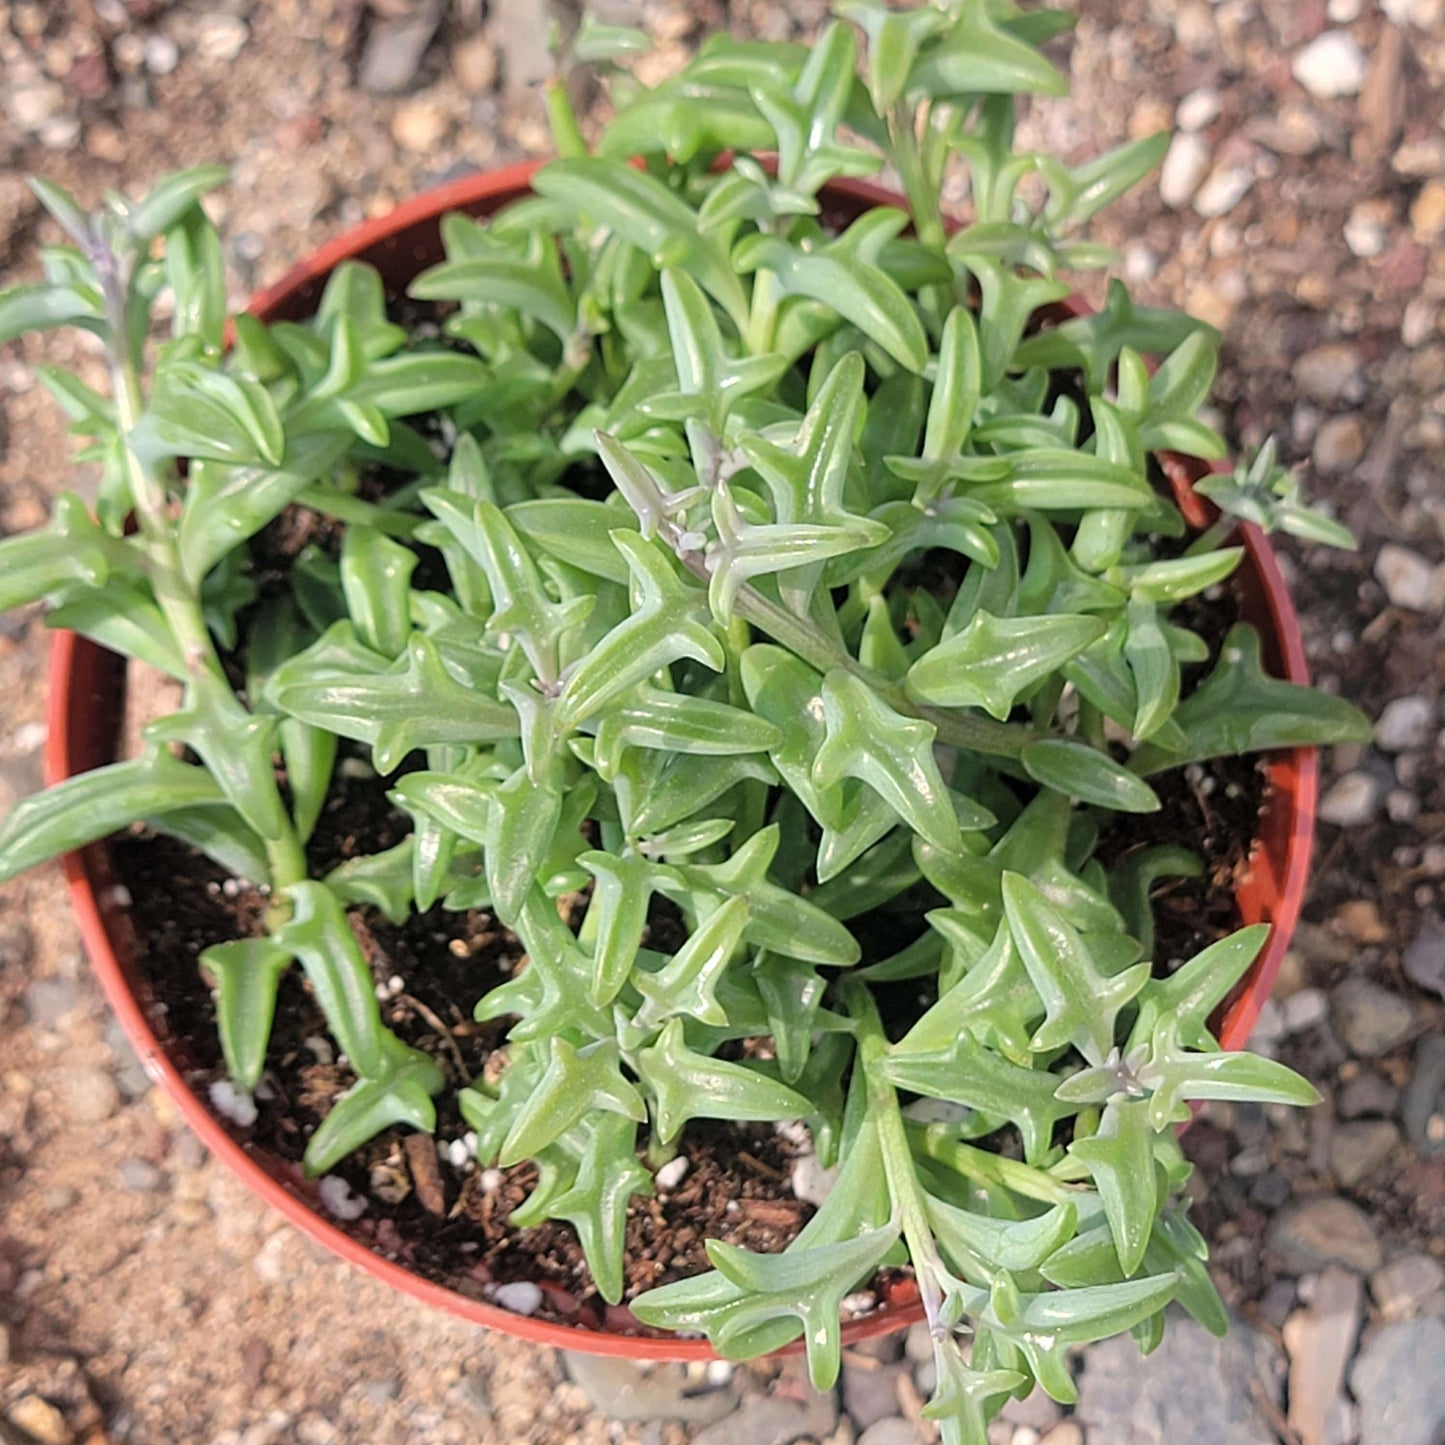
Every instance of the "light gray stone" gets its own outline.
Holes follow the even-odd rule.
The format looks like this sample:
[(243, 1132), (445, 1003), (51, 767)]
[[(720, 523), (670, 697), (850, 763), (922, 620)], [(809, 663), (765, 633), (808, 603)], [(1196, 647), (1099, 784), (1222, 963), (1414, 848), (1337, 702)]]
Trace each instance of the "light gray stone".
[(1345, 343), (1327, 343), (1302, 354), (1294, 363), (1293, 378), (1302, 392), (1315, 401), (1328, 404), (1362, 399), (1365, 389), (1365, 380), (1361, 356), (1356, 347)]
[(1385, 707), (1375, 725), (1374, 733), (1376, 745), (1383, 750), (1391, 753), (1426, 747), (1434, 734), (1435, 710), (1433, 702), (1423, 695), (1410, 695), (1391, 700)]
[(1377, 554), (1374, 571), (1391, 604), (1409, 610), (1438, 615), (1445, 607), (1445, 567), (1435, 567), (1419, 553), (1394, 543), (1385, 543)]
[(904, 1418), (895, 1416), (877, 1422), (871, 1426), (859, 1437), (858, 1445), (924, 1445), (923, 1438), (917, 1427)]
[(1394, 1123), (1382, 1120), (1365, 1120), (1340, 1124), (1334, 1129), (1330, 1143), (1330, 1164), (1336, 1179), (1344, 1188), (1353, 1188), (1369, 1179), (1387, 1161), (1399, 1139), (1399, 1130)]
[(1219, 166), (1213, 170), (1195, 195), (1193, 203), (1196, 213), (1207, 219), (1217, 218), (1228, 213), (1240, 202), (1253, 186), (1255, 174), (1246, 166)]
[(1445, 1035), (1433, 1034), (1421, 1040), (1415, 1052), (1411, 1076), (1401, 1100), (1401, 1118), (1407, 1138), (1427, 1156), (1432, 1156), (1442, 1151), (1439, 1142), (1430, 1138), (1430, 1120), (1445, 1107)]
[(1319, 816), (1322, 821), (1341, 827), (1357, 827), (1369, 822), (1377, 813), (1381, 790), (1378, 781), (1369, 773), (1357, 771), (1348, 773), (1336, 780), (1327, 791), (1319, 805)]
[(1371, 1070), (1359, 1074), (1348, 1083), (1336, 1098), (1336, 1110), (1341, 1118), (1348, 1119), (1377, 1116), (1387, 1117), (1393, 1114), (1399, 1102), (1399, 1090), (1380, 1074)]
[(697, 1382), (680, 1364), (659, 1364), (646, 1371), (630, 1360), (565, 1352), (562, 1357), (568, 1374), (600, 1412), (617, 1421), (639, 1421), (673, 1419), (704, 1427), (734, 1413), (739, 1393), (735, 1375), (724, 1388), (697, 1392)]
[(1301, 1200), (1272, 1219), (1266, 1241), (1283, 1273), (1298, 1275), (1316, 1271), (1333, 1262), (1365, 1274), (1378, 1267), (1382, 1259), (1380, 1243), (1367, 1216), (1355, 1205), (1339, 1197), (1324, 1195)]
[(1351, 1373), (1351, 1387), (1360, 1409), (1360, 1445), (1440, 1445), (1445, 1436), (1445, 1324), (1435, 1318), (1388, 1324), (1370, 1337), (1357, 1358)]
[(122, 1185), (127, 1191), (135, 1193), (153, 1193), (163, 1189), (165, 1182), (165, 1176), (162, 1171), (149, 1161), (139, 1158), (129, 1158), (122, 1163), (120, 1173)]
[(1402, 970), (1407, 978), (1417, 986), (1445, 998), (1445, 922), (1437, 912), (1429, 911), (1422, 917), (1413, 937), (1402, 956)]
[(1445, 1288), (1445, 1266), (1431, 1256), (1421, 1253), (1411, 1253), (1400, 1257), (1383, 1266), (1369, 1277), (1370, 1292), (1381, 1312), (1387, 1320), (1397, 1320), (1414, 1315), (1432, 1295)]
[(91, 1125), (108, 1120), (120, 1105), (120, 1093), (113, 1078), (103, 1069), (92, 1067), (75, 1067), (61, 1072), (55, 1083), (56, 1096), (62, 1110), (73, 1123)]
[(1217, 1340), (1193, 1319), (1171, 1312), (1163, 1343), (1152, 1355), (1143, 1358), (1128, 1334), (1099, 1343), (1086, 1350), (1076, 1417), (1092, 1440), (1143, 1445), (1277, 1445), (1277, 1438), (1253, 1397), (1256, 1390), (1278, 1405), (1282, 1398), (1284, 1360), (1275, 1343), (1235, 1319), (1225, 1340)]
[(877, 1421), (895, 1415), (900, 1407), (898, 1388), (901, 1376), (909, 1370), (906, 1364), (868, 1368), (851, 1360), (844, 1363), (841, 1380), (844, 1407), (858, 1429), (865, 1430)]
[[(693, 1435), (692, 1445), (788, 1445), (802, 1437), (817, 1439), (829, 1434), (837, 1424), (837, 1403), (832, 1393), (811, 1392), (807, 1399), (802, 1400), (776, 1395), (757, 1395), (746, 1398), (739, 1409)], [(897, 1445), (916, 1445), (911, 1440)]]
[(1221, 108), (1221, 99), (1217, 90), (1202, 88), (1187, 95), (1180, 101), (1176, 111), (1176, 123), (1181, 130), (1189, 132), (1202, 130), (1219, 116)]
[(1333, 1001), (1336, 1028), (1342, 1040), (1354, 1055), (1361, 1058), (1375, 1058), (1389, 1052), (1407, 1040), (1416, 1029), (1416, 1012), (1407, 1001), (1399, 995), (1368, 980), (1351, 978), (1335, 992)]

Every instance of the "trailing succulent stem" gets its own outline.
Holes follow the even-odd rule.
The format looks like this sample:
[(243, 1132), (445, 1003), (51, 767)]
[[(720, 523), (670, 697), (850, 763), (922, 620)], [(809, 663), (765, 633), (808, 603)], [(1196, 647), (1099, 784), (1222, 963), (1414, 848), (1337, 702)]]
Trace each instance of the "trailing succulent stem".
[[(97, 332), (111, 361), (109, 397), (58, 371), (44, 374), (101, 471), (97, 514), (62, 496), (49, 530), (0, 542), (0, 606), (49, 602), (50, 620), (173, 676), (182, 707), (149, 727), (144, 752), (23, 801), (0, 827), (0, 878), (135, 824), (173, 834), (271, 895), (264, 931), (204, 950), (226, 1065), (242, 1089), (263, 1080), (281, 977), (298, 963), (355, 1080), (310, 1137), (305, 1164), (320, 1174), (391, 1127), (435, 1128), (434, 1096), (454, 1087), (482, 1166), (535, 1167), (536, 1183), (511, 1223), (570, 1222), (601, 1297), (744, 1358), (804, 1337), (817, 1383), (837, 1375), (843, 1309), (883, 1266), (912, 1265), (934, 1338), (944, 1439), (979, 1445), (1000, 1402), (1037, 1384), (1069, 1400), (1068, 1346), (1127, 1329), (1152, 1348), (1171, 1299), (1217, 1330), (1224, 1317), (1180, 1202), (1187, 1171), (1174, 1131), (1198, 1099), (1309, 1103), (1312, 1089), (1277, 1063), (1220, 1051), (1209, 1021), (1262, 948), (1267, 929), (1246, 928), (1181, 961), (1155, 945), (1150, 889), (1203, 868), (1185, 847), (1100, 850), (1100, 835), (1160, 806), (1159, 775), (1223, 755), (1368, 737), (1368, 724), (1343, 702), (1268, 676), (1248, 623), (1211, 648), (1176, 608), (1229, 584), (1239, 519), (1333, 544), (1349, 538), (1302, 502), (1272, 452), (1199, 486), (1224, 515), (1193, 541), (1150, 467), (1160, 449), (1213, 460), (1225, 445), (1201, 419), (1218, 338), (1189, 317), (1136, 306), (1117, 282), (1100, 313), (1053, 322), (1063, 272), (1108, 261), (1078, 230), (1161, 159), (1161, 136), (1074, 166), (1014, 146), (1017, 98), (1065, 89), (1043, 46), (1068, 18), (985, 0), (895, 10), (880, 0), (844, 0), (812, 48), (710, 39), (681, 75), (645, 90), (616, 66), (645, 41), (589, 20), (564, 39), (548, 100), (561, 157), (490, 223), (443, 218), (444, 259), (410, 284), (440, 325), (409, 337), (371, 270), (344, 263), (305, 324), (238, 318), (225, 352), (221, 248), (199, 200), (220, 172), (182, 172), (136, 205), (112, 197), (92, 215), (51, 185), (36, 190), (73, 243), (46, 252), (44, 281), (0, 294), (0, 339), (63, 323)], [(696, 1118), (805, 1130), (838, 1183), (788, 1247), (770, 1255), (711, 1241), (708, 1272), (636, 1294), (624, 1255), (630, 1207), (693, 1142)], [(515, 938), (526, 965), (457, 1004), (507, 1023), (504, 1043), (475, 1079), (391, 1032), (349, 914), (364, 907), (399, 925), (420, 912), (485, 910)], [(386, 778), (405, 838), (317, 875), (306, 847), (341, 779), (338, 759)], [(565, 84), (571, 60), (612, 67), (616, 118), (590, 147)], [(258, 562), (258, 537), (290, 508), (329, 520), (278, 586)], [(907, 207), (856, 203), (842, 183), (892, 165)], [(153, 338), (151, 305), (164, 288), (174, 299), (169, 336)], [(955, 225), (940, 204), (965, 177), (972, 213)]]

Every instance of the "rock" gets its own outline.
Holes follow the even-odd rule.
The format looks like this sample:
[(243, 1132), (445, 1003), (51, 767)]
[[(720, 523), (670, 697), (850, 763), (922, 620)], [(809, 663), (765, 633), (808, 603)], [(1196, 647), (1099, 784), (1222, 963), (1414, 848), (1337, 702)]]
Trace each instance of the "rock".
[(496, 51), (489, 38), (479, 32), (459, 42), (451, 50), (451, 65), (458, 81), (469, 94), (478, 95), (491, 91), (495, 85), (498, 73), (498, 61)]
[(1437, 177), (1426, 181), (1410, 206), (1409, 216), (1412, 236), (1422, 245), (1428, 245), (1438, 240), (1445, 228), (1445, 180)]
[[(739, 1409), (705, 1428), (692, 1437), (692, 1445), (786, 1445), (804, 1436), (818, 1439), (830, 1433), (837, 1423), (837, 1406), (833, 1395), (810, 1391), (807, 1399), (798, 1399), (776, 1394), (751, 1396), (744, 1401)], [(917, 1440), (898, 1441), (896, 1445), (922, 1445)], [(888, 1422), (880, 1422), (869, 1428), (875, 1431)]]
[(432, 150), (448, 131), (449, 121), (445, 113), (435, 102), (421, 96), (399, 106), (391, 122), (392, 136), (404, 150), (418, 153)]
[(599, 1411), (616, 1421), (636, 1421), (672, 1419), (703, 1427), (734, 1413), (740, 1389), (736, 1375), (730, 1376), (721, 1389), (698, 1391), (698, 1382), (681, 1364), (658, 1364), (646, 1370), (630, 1360), (563, 1352), (562, 1359), (567, 1373)]
[(1062, 1408), (1041, 1387), (1036, 1386), (1022, 1401), (1009, 1396), (1000, 1412), (1001, 1418), (1015, 1425), (1033, 1429), (1041, 1435), (1057, 1423), (1062, 1415)]
[(1431, 1138), (1431, 1124), (1445, 1105), (1445, 1035), (1436, 1033), (1422, 1039), (1416, 1050), (1410, 1079), (1404, 1091), (1401, 1103), (1401, 1118), (1406, 1136), (1423, 1154), (1434, 1155), (1440, 1151), (1437, 1141)]
[(1413, 25), (1422, 29), (1427, 29), (1436, 24), (1442, 15), (1442, 0), (1383, 0), (1383, 9), (1388, 19), (1397, 26)]
[(1193, 199), (1194, 209), (1202, 218), (1215, 218), (1225, 215), (1240, 202), (1253, 186), (1254, 174), (1248, 166), (1218, 166), (1210, 174)]
[(1437, 131), (1421, 137), (1410, 138), (1402, 143), (1391, 158), (1392, 169), (1401, 176), (1410, 179), (1419, 179), (1445, 173), (1445, 137)]
[(1191, 132), (1203, 130), (1219, 116), (1221, 109), (1221, 98), (1216, 90), (1204, 88), (1192, 92), (1181, 100), (1176, 111), (1176, 123), (1181, 130)]
[(1344, 1119), (1354, 1119), (1370, 1116), (1391, 1116), (1399, 1101), (1399, 1090), (1379, 1073), (1368, 1070), (1351, 1079), (1337, 1097), (1335, 1103), (1337, 1113)]
[(1359, 1058), (1374, 1058), (1388, 1052), (1407, 1040), (1415, 1030), (1415, 1011), (1407, 1001), (1396, 994), (1368, 980), (1352, 978), (1335, 991), (1333, 1003), (1336, 1029), (1344, 1043)]
[(163, 76), (171, 74), (179, 65), (179, 50), (175, 42), (168, 36), (158, 31), (148, 36), (144, 43), (143, 59), (146, 69), (154, 76)]
[(249, 29), (245, 21), (238, 16), (218, 12), (201, 15), (196, 23), (195, 42), (196, 52), (202, 60), (224, 64), (236, 59), (249, 40)]
[(366, 1212), (368, 1206), (366, 1198), (354, 1193), (345, 1179), (338, 1175), (327, 1175), (318, 1181), (317, 1190), (322, 1205), (328, 1213), (344, 1221), (351, 1222), (357, 1220)]
[(877, 1422), (864, 1431), (858, 1441), (858, 1445), (923, 1445), (923, 1437), (917, 1427), (904, 1418), (895, 1416)]
[(1329, 999), (1322, 989), (1315, 988), (1304, 988), (1284, 999), (1281, 1004), (1285, 1036), (1297, 1034), (1317, 1026), (1327, 1020), (1329, 1013)]
[(845, 1360), (841, 1377), (843, 1407), (861, 1432), (877, 1421), (895, 1415), (900, 1407), (898, 1387), (901, 1376), (907, 1373), (907, 1365), (866, 1368), (860, 1363)]
[(1161, 200), (1173, 209), (1180, 209), (1187, 205), (1202, 180), (1210, 158), (1209, 147), (1201, 137), (1188, 131), (1182, 131), (1175, 135), (1166, 154), (1160, 175), (1159, 192)]
[(1350, 899), (1340, 905), (1332, 922), (1349, 938), (1357, 943), (1376, 944), (1388, 941), (1392, 936), (1390, 926), (1385, 922), (1376, 903), (1369, 898)]
[(905, 1358), (916, 1364), (931, 1362), (934, 1357), (933, 1343), (930, 1329), (926, 1320), (919, 1320), (909, 1327), (905, 1337), (904, 1350)]
[(1407, 303), (1403, 314), (1401, 328), (1401, 341), (1406, 348), (1414, 349), (1423, 346), (1437, 331), (1440, 313), (1436, 304), (1427, 297), (1416, 297)]
[(1368, 1217), (1356, 1205), (1336, 1196), (1314, 1196), (1293, 1205), (1273, 1218), (1265, 1239), (1282, 1272), (1296, 1276), (1316, 1271), (1332, 1263), (1366, 1274), (1381, 1263), (1381, 1247)]
[(41, 124), (36, 133), (38, 139), (45, 148), (55, 151), (66, 151), (75, 147), (81, 138), (81, 125), (78, 117), (69, 114), (52, 117)]
[(541, 1306), (544, 1298), (541, 1288), (533, 1281), (518, 1281), (497, 1285), (491, 1299), (501, 1308), (523, 1316), (532, 1316)]
[(1129, 1335), (1116, 1337), (1087, 1348), (1075, 1417), (1094, 1441), (1149, 1445), (1277, 1445), (1277, 1439), (1253, 1398), (1255, 1388), (1268, 1400), (1278, 1402), (1282, 1395), (1283, 1359), (1275, 1343), (1234, 1319), (1227, 1338), (1219, 1341), (1191, 1319), (1172, 1311), (1162, 1344), (1152, 1355), (1142, 1358)]
[(48, 79), (10, 86), (4, 97), (4, 105), (14, 122), (24, 131), (35, 133), (47, 121), (60, 114), (64, 107), (66, 98), (62, 87)]
[(1400, 1257), (1383, 1266), (1369, 1277), (1370, 1292), (1381, 1312), (1387, 1320), (1395, 1320), (1415, 1315), (1425, 1301), (1445, 1286), (1445, 1266), (1431, 1256), (1421, 1253), (1412, 1253)]
[(1360, 47), (1347, 32), (1336, 30), (1323, 33), (1300, 50), (1293, 59), (1292, 70), (1295, 78), (1310, 95), (1318, 99), (1336, 98), (1358, 94), (1364, 82), (1367, 68), (1366, 58)]
[(1411, 695), (1394, 699), (1388, 703), (1375, 724), (1374, 738), (1376, 745), (1385, 751), (1395, 753), (1428, 746), (1434, 732), (1435, 710), (1433, 702), (1423, 695)]
[(1338, 1182), (1345, 1188), (1353, 1188), (1370, 1177), (1389, 1157), (1399, 1139), (1399, 1131), (1396, 1125), (1388, 1121), (1368, 1120), (1338, 1125), (1334, 1130), (1330, 1142), (1330, 1166)]
[(74, 1437), (61, 1411), (40, 1395), (32, 1394), (23, 1397), (9, 1409), (7, 1417), (12, 1424), (22, 1431), (37, 1445), (69, 1445)]
[(1353, 413), (1330, 418), (1321, 425), (1316, 435), (1311, 455), (1315, 465), (1322, 473), (1332, 474), (1348, 470), (1360, 461), (1366, 450), (1365, 431), (1360, 417)]
[(1292, 373), (1294, 381), (1301, 391), (1314, 400), (1325, 404), (1360, 401), (1365, 393), (1365, 379), (1361, 358), (1355, 347), (1344, 343), (1328, 343), (1306, 352), (1295, 361)]
[(1402, 955), (1402, 970), (1406, 978), (1417, 986), (1445, 998), (1445, 920), (1433, 910), (1426, 913), (1421, 920), (1414, 936)]
[(1283, 1338), (1290, 1357), (1288, 1421), (1303, 1445), (1328, 1445), (1327, 1420), (1332, 1406), (1339, 1399), (1360, 1322), (1363, 1292), (1359, 1278), (1333, 1265), (1321, 1274), (1308, 1308), (1292, 1315), (1284, 1326)]
[(1360, 1409), (1360, 1445), (1439, 1445), (1445, 1430), (1445, 1322), (1433, 1318), (1387, 1324), (1370, 1338), (1355, 1361), (1349, 1380)]
[(165, 1186), (165, 1176), (161, 1170), (144, 1159), (131, 1158), (124, 1161), (120, 1170), (121, 1183), (126, 1190), (136, 1193), (155, 1193)]
[(1386, 248), (1388, 241), (1390, 216), (1388, 210), (1383, 210), (1377, 202), (1367, 201), (1358, 204), (1354, 207), (1342, 231), (1351, 253), (1360, 258), (1370, 258), (1380, 255)]
[(357, 71), (357, 81), (361, 88), (373, 94), (398, 94), (408, 89), (416, 79), (423, 58), (440, 24), (443, 8), (441, 0), (425, 0), (397, 14), (373, 18)]
[(1040, 1440), (1040, 1445), (1085, 1445), (1085, 1439), (1082, 1428), (1074, 1419), (1068, 1419), (1063, 1421)]
[(55, 1087), (57, 1098), (62, 1110), (73, 1123), (89, 1125), (97, 1124), (109, 1119), (116, 1111), (121, 1102), (119, 1089), (110, 1075), (100, 1068), (82, 1066), (64, 1070), (58, 1077)]
[(296, 1422), (295, 1433), (299, 1445), (331, 1445), (340, 1438), (334, 1425), (323, 1416), (315, 1413), (307, 1413)]
[(62, 976), (35, 979), (25, 990), (23, 997), (28, 1021), (33, 1025), (49, 1028), (57, 1024), (71, 1013), (79, 1002), (79, 988), (75, 979)]
[(1341, 827), (1356, 827), (1371, 821), (1377, 812), (1380, 795), (1380, 785), (1370, 773), (1353, 772), (1344, 775), (1333, 783), (1319, 804), (1318, 815), (1322, 821)]
[(1381, 547), (1376, 559), (1374, 572), (1392, 605), (1424, 613), (1438, 613), (1445, 609), (1445, 568), (1435, 568), (1420, 554), (1397, 544), (1388, 543)]

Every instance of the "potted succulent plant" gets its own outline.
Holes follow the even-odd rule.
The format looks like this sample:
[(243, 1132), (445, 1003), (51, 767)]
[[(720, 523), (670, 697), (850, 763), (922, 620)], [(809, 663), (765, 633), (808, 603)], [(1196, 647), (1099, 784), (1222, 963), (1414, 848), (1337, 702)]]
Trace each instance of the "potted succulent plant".
[[(710, 40), (683, 74), (650, 91), (618, 76), (616, 119), (589, 150), (558, 84), (549, 93), (561, 159), (538, 171), (458, 184), (326, 250), (227, 328), (220, 245), (199, 201), (221, 172), (191, 171), (90, 214), (52, 185), (36, 189), (71, 241), (46, 253), (44, 282), (0, 295), (0, 335), (71, 323), (101, 336), (111, 393), (44, 372), (101, 470), (96, 509), (63, 497), (48, 530), (0, 543), (0, 606), (49, 600), (58, 648), (50, 787), (0, 825), (0, 879), (68, 850), (86, 940), (126, 1025), (208, 1139), (292, 1217), (404, 1289), (569, 1348), (753, 1356), (802, 1340), (817, 1384), (832, 1382), (842, 1336), (928, 1317), (945, 1439), (976, 1442), (1003, 1399), (1038, 1384), (1071, 1399), (1066, 1347), (1128, 1329), (1150, 1348), (1173, 1299), (1217, 1329), (1224, 1316), (1183, 1209), (1178, 1127), (1202, 1098), (1309, 1103), (1313, 1089), (1277, 1063), (1218, 1047), (1218, 1012), (1246, 978), (1257, 1010), (1297, 909), (1314, 793), (1307, 754), (1280, 753), (1267, 776), (1238, 756), (1367, 736), (1347, 704), (1265, 673), (1260, 654), (1302, 676), (1297, 636), (1261, 526), (1345, 542), (1272, 459), (1211, 475), (1224, 443), (1201, 419), (1218, 338), (1188, 317), (1135, 306), (1117, 283), (1097, 314), (1074, 306), (1060, 274), (1107, 260), (1070, 233), (1158, 162), (1158, 139), (1076, 166), (1014, 148), (1015, 98), (1064, 86), (1038, 49), (1067, 19), (969, 0), (895, 13), (875, 0), (844, 2), (812, 49)], [(113, 760), (121, 687), (115, 653), (159, 669), (181, 693), (132, 757)], [(632, 33), (585, 25), (573, 50), (592, 60), (632, 48)], [(941, 197), (956, 167), (969, 177), (969, 223), (951, 223)], [(1187, 849), (1209, 790), (1234, 826)], [(890, 164), (904, 202), (860, 182)], [(169, 336), (151, 341), (155, 299), (170, 293)], [(1226, 1029), (1237, 1046), (1252, 1016), (1247, 999)], [(1155, 918), (1161, 879), (1184, 901)], [(741, 1158), (772, 1194), (738, 1185)]]

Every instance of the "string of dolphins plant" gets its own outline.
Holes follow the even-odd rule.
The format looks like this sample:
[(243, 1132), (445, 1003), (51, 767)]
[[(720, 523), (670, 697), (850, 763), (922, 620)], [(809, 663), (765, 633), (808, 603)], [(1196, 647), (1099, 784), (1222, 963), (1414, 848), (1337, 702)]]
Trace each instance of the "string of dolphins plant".
[[(49, 617), (182, 682), (182, 709), (148, 728), (144, 752), (23, 800), (0, 829), (0, 878), (137, 823), (179, 837), (271, 894), (266, 933), (206, 950), (226, 1066), (241, 1089), (262, 1079), (281, 975), (298, 961), (357, 1080), (310, 1138), (305, 1165), (319, 1175), (388, 1126), (435, 1127), (434, 1095), (455, 1084), (482, 1163), (536, 1165), (538, 1182), (511, 1222), (571, 1221), (603, 1298), (623, 1299), (626, 1212), (696, 1119), (804, 1122), (837, 1187), (781, 1254), (710, 1243), (712, 1270), (629, 1300), (646, 1324), (705, 1333), (724, 1355), (747, 1358), (803, 1335), (817, 1385), (837, 1376), (841, 1302), (882, 1266), (911, 1264), (932, 1329), (944, 1440), (978, 1445), (1001, 1401), (1034, 1385), (1071, 1401), (1067, 1347), (1126, 1330), (1151, 1349), (1172, 1299), (1217, 1331), (1226, 1321), (1181, 1199), (1188, 1168), (1174, 1135), (1195, 1099), (1311, 1102), (1312, 1088), (1276, 1062), (1219, 1051), (1208, 1020), (1264, 944), (1263, 926), (1226, 936), (1170, 974), (1154, 956), (1150, 886), (1201, 864), (1181, 848), (1137, 850), (1111, 871), (1094, 854), (1103, 819), (1159, 808), (1151, 776), (1225, 754), (1367, 737), (1367, 723), (1343, 702), (1266, 676), (1253, 629), (1236, 625), (1216, 656), (1172, 612), (1235, 570), (1234, 517), (1345, 545), (1338, 526), (1305, 506), (1271, 452), (1207, 488), (1225, 516), (1194, 541), (1150, 470), (1157, 449), (1217, 458), (1224, 443), (1198, 416), (1214, 374), (1217, 336), (1185, 315), (1137, 306), (1116, 282), (1101, 312), (1038, 328), (1032, 319), (1069, 293), (1060, 273), (1107, 262), (1077, 229), (1158, 163), (1162, 136), (1076, 166), (1014, 146), (1016, 99), (1066, 89), (1038, 46), (1068, 27), (1066, 15), (969, 0), (895, 11), (878, 0), (844, 0), (812, 48), (710, 39), (682, 74), (650, 90), (615, 75), (616, 119), (589, 149), (559, 83), (548, 91), (561, 158), (536, 175), (533, 195), (486, 223), (445, 219), (446, 261), (416, 278), (410, 294), (443, 308), (445, 340), (415, 339), (391, 321), (375, 274), (343, 264), (306, 324), (236, 319), (227, 352), (221, 247), (199, 201), (221, 171), (182, 172), (137, 204), (112, 195), (92, 214), (54, 185), (35, 188), (70, 240), (45, 252), (43, 281), (0, 294), (0, 338), (67, 323), (96, 333), (110, 365), (108, 396), (55, 369), (41, 372), (100, 466), (97, 513), (66, 495), (46, 531), (0, 542), (0, 606), (49, 601)], [(478, 1019), (511, 1018), (503, 1068), (463, 1081), (386, 1029), (347, 911), (370, 905), (395, 920), (436, 907), (488, 910), (520, 940), (528, 966), (475, 1003)], [(311, 877), (305, 854), (344, 744), (367, 755), (412, 826), (398, 846)], [(282, 591), (259, 592), (249, 542), (291, 505), (338, 520), (340, 553), (307, 550)], [(828, 186), (890, 165), (907, 198), (839, 219)], [(637, 34), (587, 22), (572, 43), (581, 60), (631, 53)], [(969, 180), (969, 223), (953, 229), (940, 200), (956, 169)], [(377, 502), (357, 490), (377, 465), (410, 479)], [(419, 558), (441, 553), (450, 589), (414, 586)], [(676, 952), (651, 947), (660, 909), (685, 927)], [(885, 1015), (902, 982), (926, 1000), (912, 1017)], [(155, 301), (170, 293), (169, 336), (153, 339)], [(883, 935), (905, 944), (885, 958), (863, 945)]]

